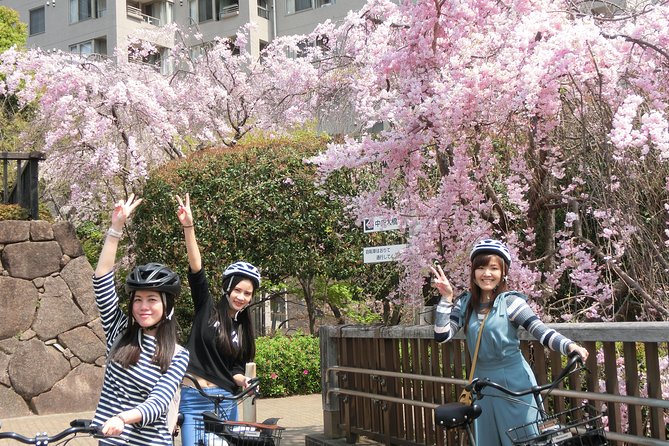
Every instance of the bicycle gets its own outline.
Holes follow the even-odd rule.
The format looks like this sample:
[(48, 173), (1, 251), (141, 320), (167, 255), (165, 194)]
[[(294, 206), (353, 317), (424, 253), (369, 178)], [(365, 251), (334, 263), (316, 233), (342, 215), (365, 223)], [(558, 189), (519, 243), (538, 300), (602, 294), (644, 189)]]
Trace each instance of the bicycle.
[(279, 446), (284, 428), (277, 425), (278, 419), (274, 418), (267, 419), (261, 423), (229, 420), (222, 406), (225, 401), (231, 401), (236, 404), (248, 398), (255, 400), (258, 396), (259, 378), (250, 379), (248, 386), (241, 392), (233, 396), (221, 394), (209, 394), (204, 391), (195, 377), (186, 372), (185, 378), (192, 382), (199, 394), (213, 402), (215, 408), (213, 412), (207, 411), (203, 413), (201, 419), (196, 419), (195, 438), (197, 446)]
[(447, 430), (465, 428), (471, 446), (476, 446), (476, 440), (473, 434), (472, 427), (474, 420), (481, 415), (482, 409), (476, 402), (485, 396), (494, 397), (498, 396), (482, 394), (482, 390), (487, 387), (498, 389), (519, 404), (526, 404), (516, 398), (532, 394), (539, 411), (538, 420), (509, 429), (506, 433), (515, 446), (607, 446), (607, 442), (602, 422), (602, 413), (590, 405), (582, 405), (554, 414), (549, 414), (545, 411), (541, 394), (545, 391), (549, 392), (555, 388), (571, 374), (586, 369), (580, 356), (572, 353), (568, 357), (567, 365), (556, 379), (550, 383), (534, 386), (524, 391), (513, 391), (501, 385), (486, 379), (476, 378), (464, 388), (472, 393), (472, 404), (449, 403), (435, 407), (435, 423)]
[(13, 432), (0, 432), (0, 440), (8, 439), (16, 441), (20, 443), (31, 445), (46, 445), (53, 444), (64, 445), (76, 438), (86, 437), (103, 438), (104, 436), (101, 432), (101, 427), (96, 425), (91, 424), (91, 420), (76, 419), (70, 422), (70, 426), (57, 434), (50, 436), (45, 433), (39, 433), (34, 437), (29, 437)]

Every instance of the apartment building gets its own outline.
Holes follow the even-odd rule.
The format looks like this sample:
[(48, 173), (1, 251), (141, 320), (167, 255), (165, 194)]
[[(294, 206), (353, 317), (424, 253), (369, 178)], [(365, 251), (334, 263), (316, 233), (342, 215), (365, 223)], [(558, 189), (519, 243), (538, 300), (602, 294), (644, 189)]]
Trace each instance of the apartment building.
[[(360, 9), (365, 2), (361, 0), (0, 0), (0, 4), (18, 11), (22, 21), (29, 25), (28, 47), (38, 47), (46, 50), (55, 49), (85, 54), (112, 55), (116, 47), (125, 42), (128, 35), (138, 28), (154, 28), (170, 23), (175, 23), (183, 27), (195, 27), (204, 37), (205, 43), (217, 37), (233, 37), (240, 27), (251, 21), (256, 24), (250, 36), (249, 44), (251, 53), (256, 56), (264, 46), (277, 36), (309, 33), (317, 24), (329, 19), (336, 20), (342, 18), (351, 10)], [(171, 42), (152, 42), (166, 50), (171, 46)]]

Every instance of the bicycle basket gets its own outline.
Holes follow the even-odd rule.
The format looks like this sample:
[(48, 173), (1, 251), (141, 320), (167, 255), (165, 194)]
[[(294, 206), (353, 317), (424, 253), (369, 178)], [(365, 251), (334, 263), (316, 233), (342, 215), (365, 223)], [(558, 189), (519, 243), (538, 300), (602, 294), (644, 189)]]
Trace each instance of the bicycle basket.
[(595, 408), (585, 404), (531, 423), (507, 430), (507, 434), (514, 444), (518, 446), (535, 446), (539, 445), (552, 446), (603, 446), (607, 445), (601, 418), (602, 414)]
[(279, 446), (281, 438), (284, 428), (277, 425), (248, 422), (242, 422), (223, 420), (201, 419), (196, 424), (196, 446)]

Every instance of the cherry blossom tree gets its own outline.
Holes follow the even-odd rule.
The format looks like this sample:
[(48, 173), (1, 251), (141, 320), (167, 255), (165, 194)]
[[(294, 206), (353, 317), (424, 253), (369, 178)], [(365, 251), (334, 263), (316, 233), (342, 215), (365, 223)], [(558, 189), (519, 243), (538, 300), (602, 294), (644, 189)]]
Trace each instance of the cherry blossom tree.
[[(296, 36), (277, 40), (262, 60), (253, 60), (245, 44), (249, 29), (241, 29), (234, 44), (224, 38), (203, 46), (200, 36), (172, 27), (163, 27), (158, 32), (133, 35), (125, 47), (116, 49), (115, 58), (83, 57), (70, 53), (8, 50), (0, 56), (0, 93), (16, 97), (20, 108), (35, 107), (37, 111), (29, 129), (22, 137), (23, 150), (42, 150), (48, 157), (42, 169), (44, 193), (61, 216), (77, 221), (93, 219), (117, 197), (140, 191), (150, 171), (169, 160), (182, 157), (191, 151), (218, 145), (232, 145), (247, 133), (256, 129), (287, 129), (308, 119), (310, 83), (316, 81), (316, 68), (307, 61), (288, 57), (292, 50), (297, 50), (299, 40)], [(152, 42), (166, 40), (175, 42), (167, 62), (175, 68), (170, 76), (162, 75), (158, 66), (145, 62), (160, 51)], [(200, 51), (196, 53), (191, 49), (200, 41)]]
[[(514, 0), (510, 2), (467, 0), (457, 2), (426, 0), (396, 4), (383, 0), (370, 0), (362, 11), (351, 13), (343, 24), (325, 23), (317, 32), (329, 36), (330, 53), (321, 59), (321, 70), (346, 93), (347, 103), (361, 118), (361, 132), (317, 157), (323, 176), (342, 168), (376, 171), (378, 182), (362, 194), (349, 199), (361, 218), (372, 215), (400, 215), (410, 246), (400, 258), (406, 273), (396, 296), (397, 300), (420, 299), (430, 262), (440, 261), (458, 288), (467, 287), (467, 251), (478, 238), (493, 236), (505, 239), (517, 260), (510, 275), (515, 287), (529, 292), (548, 314), (560, 314), (567, 320), (666, 319), (669, 287), (667, 212), (669, 137), (667, 115), (667, 77), (669, 65), (669, 9), (666, 2), (644, 3), (626, 11), (606, 2), (573, 3), (550, 0)], [(385, 129), (375, 135), (367, 129), (382, 121)], [(608, 5), (610, 13), (597, 15), (591, 11)]]
[(131, 190), (139, 192), (149, 172), (166, 161), (206, 147), (232, 145), (257, 129), (282, 132), (311, 119), (348, 122), (353, 129), (316, 159), (324, 176), (344, 167), (378, 179), (347, 200), (359, 217), (399, 215), (409, 246), (399, 259), (404, 274), (393, 298), (400, 302), (422, 303), (428, 263), (440, 261), (457, 287), (465, 287), (468, 248), (480, 237), (497, 236), (507, 241), (516, 259), (511, 276), (514, 286), (529, 293), (547, 314), (570, 320), (666, 319), (668, 315), (669, 249), (669, 133), (667, 119), (667, 71), (669, 64), (669, 9), (665, 1), (620, 7), (608, 2), (573, 3), (556, 0), (522, 0), (404, 1), (370, 0), (362, 10), (351, 12), (343, 22), (325, 22), (311, 35), (275, 39), (257, 61), (247, 50), (248, 28), (240, 30), (235, 42), (223, 39), (205, 44), (197, 32), (163, 27), (173, 43), (168, 61), (174, 73), (166, 76), (150, 64), (132, 63), (158, 51), (151, 43), (161, 39), (139, 35), (111, 59), (80, 58), (70, 54), (9, 50), (0, 55), (0, 94), (16, 97), (20, 106), (35, 107), (35, 118), (21, 139), (26, 150), (45, 150), (45, 192), (62, 215), (77, 220), (92, 218), (108, 201)]

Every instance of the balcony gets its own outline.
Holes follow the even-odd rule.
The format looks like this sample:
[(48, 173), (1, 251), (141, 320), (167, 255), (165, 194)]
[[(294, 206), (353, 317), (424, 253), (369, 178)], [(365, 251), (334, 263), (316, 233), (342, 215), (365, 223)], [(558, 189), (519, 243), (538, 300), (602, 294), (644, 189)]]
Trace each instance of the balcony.
[(133, 6), (127, 5), (127, 16), (131, 18), (140, 20), (154, 26), (160, 26), (161, 24), (160, 19), (143, 13), (141, 9)]
[(239, 4), (233, 4), (226, 6), (222, 7), (219, 13), (219, 20), (220, 20), (231, 17), (236, 16), (239, 14)]

